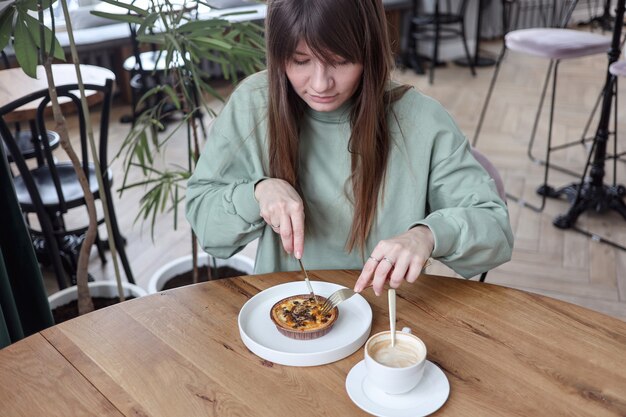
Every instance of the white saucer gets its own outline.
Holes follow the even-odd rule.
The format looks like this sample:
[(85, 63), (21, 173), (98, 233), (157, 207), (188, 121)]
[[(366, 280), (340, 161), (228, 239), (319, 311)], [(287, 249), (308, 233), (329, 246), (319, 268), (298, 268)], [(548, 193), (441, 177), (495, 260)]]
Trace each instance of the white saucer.
[(354, 403), (364, 411), (379, 417), (416, 417), (425, 416), (435, 412), (446, 402), (450, 391), (450, 386), (447, 378), (441, 369), (431, 362), (427, 361), (423, 378), (415, 388), (407, 393), (396, 395), (387, 394), (371, 384), (366, 377), (365, 361), (361, 361), (350, 370), (346, 380), (346, 388), (349, 396)]

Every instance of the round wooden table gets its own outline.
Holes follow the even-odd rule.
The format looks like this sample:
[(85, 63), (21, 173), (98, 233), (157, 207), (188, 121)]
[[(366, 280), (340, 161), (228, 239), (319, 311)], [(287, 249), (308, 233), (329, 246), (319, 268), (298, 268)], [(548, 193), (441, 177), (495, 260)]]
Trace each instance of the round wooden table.
[[(13, 68), (0, 70), (0, 107), (27, 95), (48, 87), (44, 66), (37, 66), (37, 79), (31, 78), (25, 74), (21, 68)], [(83, 82), (89, 84), (104, 85), (107, 79), (115, 80), (115, 74), (108, 69), (102, 67), (81, 64), (80, 66)], [(52, 69), (55, 85), (59, 86), (78, 83), (74, 64), (53, 64)], [(17, 109), (5, 117), (5, 122), (16, 122), (32, 120), (36, 117), (36, 111), (37, 103), (31, 103)], [(101, 101), (101, 96), (91, 91), (86, 91), (88, 104), (92, 105)]]
[[(119, 304), (55, 326), (0, 350), (0, 407), (3, 416), (68, 415), (129, 416), (356, 416), (366, 414), (349, 399), (345, 386), (347, 373), (363, 358), (363, 348), (337, 362), (311, 367), (283, 366), (258, 357), (246, 348), (239, 334), (237, 315), (246, 301), (263, 290), (287, 282), (302, 281), (302, 292), (307, 292), (300, 271), (217, 280), (163, 292)], [(495, 285), (423, 274), (414, 285), (403, 285), (397, 292), (397, 328), (407, 326), (427, 344), (429, 360), (442, 369), (450, 383), (449, 399), (435, 415), (454, 416), (626, 416), (626, 322), (554, 299)], [(387, 296), (376, 297), (370, 289), (363, 292), (373, 311), (372, 333), (388, 329)], [(359, 271), (310, 271), (311, 282), (326, 281), (352, 287)]]

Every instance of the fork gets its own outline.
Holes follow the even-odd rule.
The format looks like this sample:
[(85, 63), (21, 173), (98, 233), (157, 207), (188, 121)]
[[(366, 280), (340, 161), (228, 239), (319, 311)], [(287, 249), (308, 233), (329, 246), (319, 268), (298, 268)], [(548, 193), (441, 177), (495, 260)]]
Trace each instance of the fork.
[[(335, 307), (340, 303), (352, 297), (355, 293), (352, 289), (346, 288), (341, 288), (330, 295), (322, 305), (320, 312), (323, 316), (328, 313)], [(423, 273), (424, 269), (431, 265), (432, 260), (430, 257), (426, 262), (422, 268)], [(366, 288), (370, 287), (374, 284), (370, 283)]]
[(352, 297), (355, 293), (352, 289), (348, 288), (342, 288), (337, 290), (330, 295), (322, 305), (320, 312), (323, 315), (327, 314), (340, 303)]

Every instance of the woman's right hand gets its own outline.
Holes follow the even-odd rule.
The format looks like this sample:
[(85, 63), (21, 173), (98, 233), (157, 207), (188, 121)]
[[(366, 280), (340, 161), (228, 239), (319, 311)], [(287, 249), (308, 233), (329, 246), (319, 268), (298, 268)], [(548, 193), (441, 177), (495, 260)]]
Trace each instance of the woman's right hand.
[(293, 253), (296, 258), (300, 259), (302, 255), (304, 247), (304, 205), (302, 199), (294, 188), (287, 182), (281, 179), (271, 178), (261, 181), (256, 184), (254, 194), (260, 206), (260, 214), (262, 217), (275, 233), (279, 234), (285, 251), (290, 254)]

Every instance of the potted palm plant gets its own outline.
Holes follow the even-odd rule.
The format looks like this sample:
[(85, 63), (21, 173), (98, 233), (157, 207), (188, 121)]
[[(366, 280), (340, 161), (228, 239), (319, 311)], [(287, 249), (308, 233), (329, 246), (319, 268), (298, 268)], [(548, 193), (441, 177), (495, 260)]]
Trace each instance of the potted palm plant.
[[(52, 68), (53, 60), (64, 60), (64, 53), (55, 35), (54, 15), (52, 8), (53, 0), (16, 0), (3, 8), (0, 15), (0, 49), (4, 49), (11, 41), (17, 62), (26, 74), (35, 78), (38, 63), (44, 66), (56, 125), (55, 130), (60, 134), (61, 146), (69, 157), (82, 188), (87, 208), (89, 224), (79, 252), (76, 275), (77, 286), (62, 292), (66, 298), (66, 293), (73, 293), (78, 302), (78, 314), (84, 314), (94, 309), (88, 283), (88, 271), (89, 255), (97, 234), (97, 216), (94, 198), (89, 188), (89, 183), (69, 139), (68, 128), (58, 100)], [(66, 0), (60, 0), (70, 41), (70, 50), (80, 90), (82, 108), (86, 116), (88, 137), (99, 187), (103, 190), (102, 174), (100, 167), (83, 84)], [(123, 288), (117, 264), (115, 243), (112, 238), (107, 206), (103, 204), (105, 220), (109, 233), (109, 244), (115, 266), (117, 294), (122, 302), (135, 289)], [(49, 13), (51, 20), (49, 28), (44, 23), (44, 13)], [(142, 295), (140, 290), (134, 295)], [(106, 198), (102, 192), (101, 198)]]
[[(213, 118), (215, 113), (209, 104), (210, 99), (224, 101), (222, 96), (209, 82), (211, 75), (206, 68), (217, 64), (225, 79), (235, 84), (241, 75), (248, 75), (263, 68), (265, 54), (262, 26), (249, 21), (232, 21), (228, 16), (204, 18), (195, 8), (203, 1), (173, 0), (149, 0), (148, 7), (140, 7), (117, 0), (103, 0), (104, 2), (122, 9), (124, 13), (91, 12), (97, 16), (125, 22), (135, 26), (137, 39), (140, 43), (156, 45), (166, 63), (163, 78), (170, 82), (155, 86), (143, 95), (138, 106), (149, 103), (137, 118), (121, 147), (118, 157), (122, 158), (125, 175), (120, 192), (139, 187), (143, 192), (137, 218), (150, 222), (153, 235), (156, 216), (170, 212), (173, 216), (173, 224), (176, 229), (179, 206), (183, 202), (185, 185), (194, 168), (205, 140), (203, 118)], [(216, 266), (218, 261), (205, 257), (199, 262), (196, 239), (191, 231), (191, 257), (171, 263), (174, 270), (192, 269), (191, 282), (199, 282), (198, 263), (212, 263)], [(168, 145), (182, 131), (186, 132), (186, 164), (168, 163)], [(165, 130), (163, 118), (172, 115), (171, 107), (180, 118), (173, 128)], [(252, 273), (253, 263), (240, 258), (237, 265), (243, 273)], [(170, 277), (154, 276), (150, 287), (155, 291), (160, 290), (162, 282)], [(131, 180), (131, 171), (140, 172), (138, 180)], [(159, 272), (172, 275), (170, 268)]]

